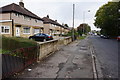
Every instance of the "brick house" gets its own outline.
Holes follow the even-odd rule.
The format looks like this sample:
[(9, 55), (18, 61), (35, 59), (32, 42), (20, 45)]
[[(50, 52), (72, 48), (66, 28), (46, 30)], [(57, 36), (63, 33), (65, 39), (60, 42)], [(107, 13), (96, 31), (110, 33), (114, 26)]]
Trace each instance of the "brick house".
[(26, 38), (30, 36), (31, 35), (38, 33), (41, 33), (39, 32), (43, 33), (44, 30), (43, 25), (43, 20), (39, 17), (24, 7), (24, 3), (21, 1), (20, 0), (19, 5), (14, 3), (4, 6), (0, 8), (0, 16), (1, 14), (0, 21), (0, 32), (2, 35), (11, 37), (13, 36), (22, 37), (26, 37)]

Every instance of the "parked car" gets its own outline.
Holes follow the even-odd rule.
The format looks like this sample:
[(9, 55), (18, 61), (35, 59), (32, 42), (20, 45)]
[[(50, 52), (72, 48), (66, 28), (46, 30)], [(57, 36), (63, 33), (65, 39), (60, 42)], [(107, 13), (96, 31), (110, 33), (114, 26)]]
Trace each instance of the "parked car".
[(29, 39), (32, 39), (36, 41), (44, 41), (53, 40), (53, 37), (50, 35), (42, 33), (39, 33), (34, 35), (29, 37)]
[(100, 35), (100, 37), (105, 39), (109, 39), (110, 37), (106, 35)]
[(120, 41), (120, 36), (119, 37), (118, 35), (117, 40)]

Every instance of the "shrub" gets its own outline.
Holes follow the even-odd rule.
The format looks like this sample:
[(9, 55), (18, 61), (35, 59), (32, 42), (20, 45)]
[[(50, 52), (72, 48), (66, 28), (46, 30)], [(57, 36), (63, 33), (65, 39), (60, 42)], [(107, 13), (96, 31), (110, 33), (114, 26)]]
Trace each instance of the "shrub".
[(18, 37), (20, 38), (16, 37), (8, 37), (2, 36), (2, 51), (10, 51), (20, 48), (30, 47), (38, 45), (37, 44), (35, 41), (31, 40), (30, 40), (26, 38)]

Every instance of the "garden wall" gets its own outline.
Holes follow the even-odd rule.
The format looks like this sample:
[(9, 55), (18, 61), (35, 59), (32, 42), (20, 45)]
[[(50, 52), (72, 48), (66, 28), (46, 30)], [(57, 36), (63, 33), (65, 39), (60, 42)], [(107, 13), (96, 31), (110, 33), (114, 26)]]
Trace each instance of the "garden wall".
[(40, 46), (39, 50), (39, 54), (37, 55), (39, 55), (38, 60), (39, 61), (48, 56), (52, 54), (56, 51), (60, 49), (60, 46), (66, 45), (72, 42), (72, 38), (70, 37), (67, 37), (59, 39), (43, 42), (42, 43), (38, 42), (39, 47)]

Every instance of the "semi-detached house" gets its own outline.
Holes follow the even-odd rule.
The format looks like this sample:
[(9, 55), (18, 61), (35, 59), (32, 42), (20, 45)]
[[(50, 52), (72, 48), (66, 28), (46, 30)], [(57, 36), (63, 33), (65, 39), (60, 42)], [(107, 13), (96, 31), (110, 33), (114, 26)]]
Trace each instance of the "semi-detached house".
[(57, 20), (53, 20), (49, 18), (49, 15), (46, 16), (48, 17), (45, 17), (41, 18), (45, 21), (43, 21), (44, 25), (44, 33), (49, 34), (55, 36), (63, 34), (67, 34), (68, 33), (70, 29), (66, 27), (65, 26), (58, 23)]
[(44, 23), (44, 28), (45, 30), (44, 31), (46, 34), (55, 35), (55, 34), (58, 35), (60, 34), (60, 26), (61, 26), (59, 23), (58, 24), (56, 19), (55, 21), (49, 18), (49, 15), (46, 16), (48, 17), (45, 17), (41, 18), (45, 21), (43, 21)]
[(0, 21), (0, 33), (3, 35), (11, 37), (12, 36), (22, 37), (26, 37), (26, 38), (30, 36), (31, 35), (38, 33), (43, 33), (44, 31), (43, 24), (43, 20), (39, 17), (24, 7), (24, 3), (22, 2), (23, 1), (19, 2), (19, 5), (14, 3), (4, 6), (0, 8), (0, 16), (1, 14)]

